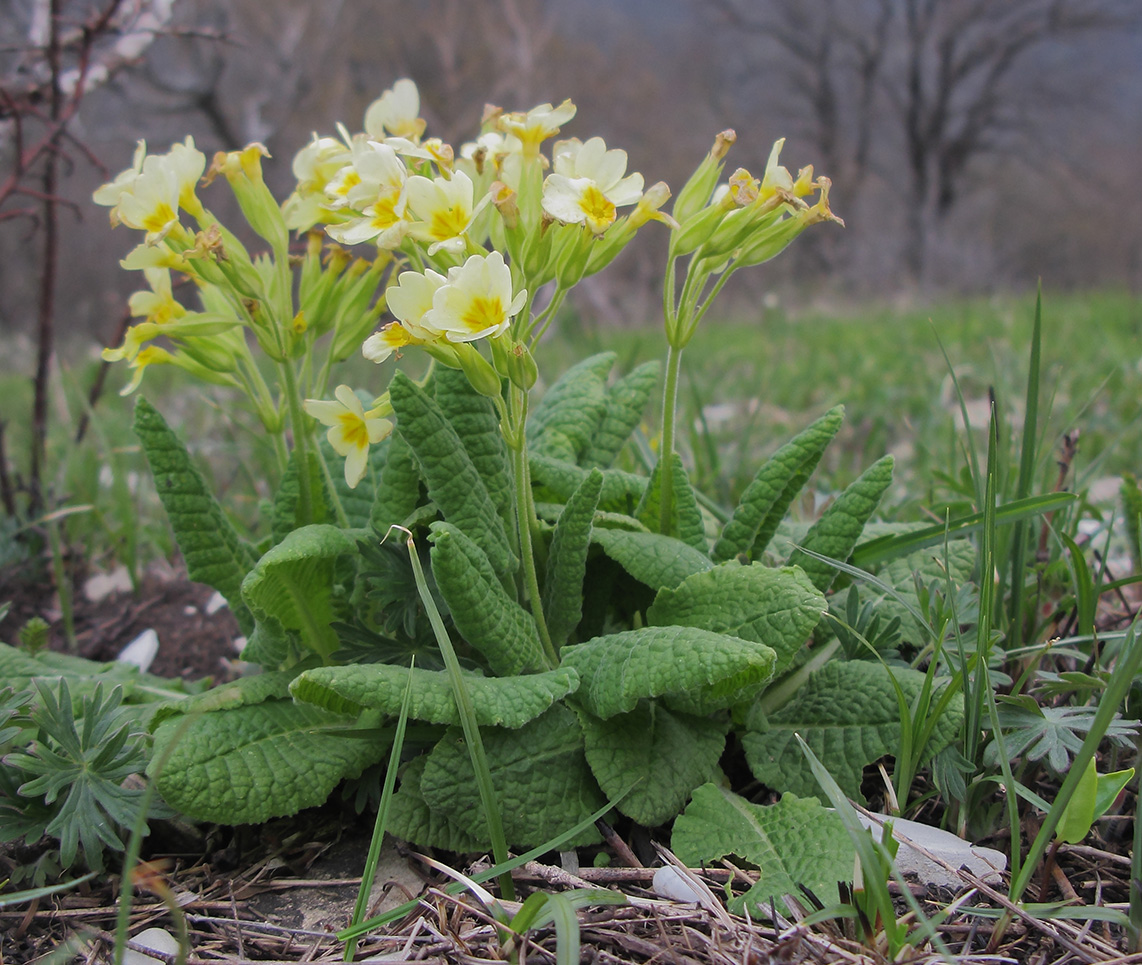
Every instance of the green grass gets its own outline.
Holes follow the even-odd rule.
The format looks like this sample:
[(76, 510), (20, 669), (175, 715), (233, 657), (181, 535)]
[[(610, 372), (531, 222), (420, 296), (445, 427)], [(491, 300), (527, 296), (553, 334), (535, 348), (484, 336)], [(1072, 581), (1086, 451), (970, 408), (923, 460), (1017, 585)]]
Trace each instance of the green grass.
[[(968, 400), (986, 400), (989, 387), (1021, 417), (1034, 299), (1032, 295), (984, 300), (951, 300), (920, 310), (870, 305), (792, 315), (770, 308), (756, 318), (708, 318), (684, 354), (679, 442), (699, 488), (732, 506), (762, 458), (838, 401), (847, 407), (846, 425), (818, 468), (817, 490), (822, 499), (852, 481), (872, 459), (888, 451), (897, 457), (897, 481), (881, 509), (900, 518), (918, 518), (921, 509), (956, 497), (937, 475), (959, 476), (966, 460), (955, 426), (958, 409), (941, 342)], [(1056, 442), (1063, 431), (1079, 429), (1078, 486), (1142, 466), (1142, 434), (1131, 431), (1142, 403), (1142, 300), (1123, 294), (1045, 295), (1043, 338), (1043, 442), (1037, 486), (1054, 486)], [(63, 347), (66, 391), (55, 390), (48, 477), (55, 506), (93, 506), (67, 519), (67, 538), (86, 546), (91, 556), (163, 556), (174, 548), (131, 423), (133, 400), (115, 395), (125, 380), (126, 367), (114, 366), (85, 443), (77, 448), (72, 440), (97, 365), (76, 345)], [(153, 372), (140, 390), (170, 421), (198, 457), (211, 485), (242, 526), (252, 531), (259, 526), (259, 501), (267, 497), (276, 474), (271, 448), (253, 421), (226, 391), (203, 386), (176, 369)], [(659, 326), (607, 330), (567, 312), (538, 351), (539, 366), (547, 385), (584, 354), (609, 348), (618, 352), (620, 372), (665, 353)], [(30, 377), (19, 371), (0, 371), (0, 392), (6, 401), (6, 450), (20, 473), (26, 468)], [(379, 393), (393, 371), (358, 359), (349, 361), (339, 380)], [(410, 352), (400, 365), (419, 375), (424, 357)], [(653, 438), (661, 414), (649, 411), (646, 432)], [(978, 445), (986, 443), (986, 421), (974, 423)], [(816, 507), (806, 504), (799, 511), (812, 516)]]
[[(763, 457), (812, 419), (836, 403), (847, 405), (846, 427), (819, 467), (819, 488), (827, 494), (848, 483), (875, 457), (887, 451), (897, 455), (897, 484), (887, 503), (903, 515), (948, 495), (937, 490), (934, 473), (958, 475), (965, 460), (955, 429), (959, 407), (940, 345), (944, 346), (967, 400), (978, 401), (977, 444), (986, 440), (986, 399), (993, 386), (1001, 403), (1014, 406), (1009, 422), (1021, 422), (1034, 303), (1034, 294), (990, 300), (952, 300), (920, 310), (868, 305), (831, 314), (809, 312), (794, 316), (770, 309), (755, 320), (709, 318), (685, 352), (680, 397), (686, 409), (681, 442), (699, 487), (728, 503), (736, 499)], [(1135, 469), (1142, 461), (1142, 434), (1130, 431), (1142, 404), (1142, 300), (1123, 294), (1044, 295), (1042, 406), (1048, 408), (1041, 482), (1055, 484), (1054, 452), (1061, 432), (1080, 429), (1079, 483)], [(614, 349), (623, 367), (663, 355), (661, 332), (653, 328), (603, 331), (566, 316), (552, 339), (540, 349), (540, 372), (558, 372), (588, 351)], [(656, 431), (657, 413), (650, 413), (650, 432)]]

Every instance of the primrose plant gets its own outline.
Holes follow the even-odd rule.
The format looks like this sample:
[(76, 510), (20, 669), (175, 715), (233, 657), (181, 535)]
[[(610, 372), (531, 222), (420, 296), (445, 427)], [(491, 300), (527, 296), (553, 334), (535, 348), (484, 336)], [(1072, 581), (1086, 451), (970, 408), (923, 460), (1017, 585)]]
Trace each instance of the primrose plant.
[[(570, 101), (517, 113), (487, 107), (478, 137), (458, 149), (427, 135), (414, 83), (402, 79), (366, 110), (363, 133), (316, 137), (294, 157), (295, 191), (279, 205), (265, 186), (261, 145), (214, 157), (204, 181), (224, 179), (266, 251), (252, 254), (197, 198), (205, 160), (189, 139), (163, 155), (137, 154), (134, 167), (95, 193), (117, 222), (147, 233), (123, 265), (144, 270), (150, 289), (131, 300), (140, 321), (108, 355), (134, 367), (133, 390), (149, 366), (166, 363), (243, 390), (280, 454), (281, 472), (264, 539), (256, 547), (239, 538), (168, 425), (141, 399), (135, 422), (191, 574), (223, 592), (250, 638), (242, 657), (264, 672), (166, 706), (154, 715), (156, 778), (164, 799), (190, 816), (231, 823), (259, 821), (321, 802), (337, 784), (383, 760), (406, 689), (416, 755), (404, 765), (390, 814), (392, 831), (417, 843), (463, 850), (487, 845), (490, 825), (460, 725), (462, 704), (474, 710), (509, 844), (534, 846), (618, 798), (617, 810), (648, 826), (674, 819), (701, 785), (722, 780), (719, 762), (733, 729), (757, 778), (778, 790), (812, 796), (817, 786), (793, 737), (799, 731), (852, 795), (859, 795), (860, 768), (899, 743), (898, 697), (919, 695), (924, 675), (858, 659), (806, 659), (836, 569), (821, 558), (847, 558), (891, 479), (890, 459), (870, 466), (791, 547), (784, 517), (842, 422), (834, 408), (772, 455), (732, 511), (697, 497), (674, 445), (680, 357), (729, 276), (773, 258), (813, 224), (833, 221), (826, 178), (780, 166), (778, 141), (759, 177), (741, 168), (720, 184), (734, 132), (724, 131), (678, 194), (627, 171), (627, 155), (597, 137), (554, 140), (577, 113)], [(616, 466), (661, 377), (653, 362), (613, 380), (611, 352), (580, 361), (533, 401), (539, 374), (532, 352), (579, 281), (606, 268), (649, 222), (669, 236), (663, 297), (667, 346), (658, 464), (648, 476)], [(333, 383), (334, 365), (359, 351), (377, 364), (414, 350), (434, 360), (423, 383), (396, 371), (380, 394)], [(952, 700), (929, 745), (933, 755), (953, 739), (959, 704)], [(171, 272), (193, 280), (198, 307), (174, 301)], [(414, 535), (413, 557), (384, 538), (395, 525)], [(687, 843), (705, 840), (698, 817), (688, 823)]]

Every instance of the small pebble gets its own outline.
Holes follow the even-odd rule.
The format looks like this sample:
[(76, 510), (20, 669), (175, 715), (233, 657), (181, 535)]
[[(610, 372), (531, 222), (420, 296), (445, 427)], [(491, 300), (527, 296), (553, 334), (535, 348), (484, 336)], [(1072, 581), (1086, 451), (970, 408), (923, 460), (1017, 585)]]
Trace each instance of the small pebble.
[(159, 639), (156, 631), (149, 627), (123, 648), (117, 657), (116, 661), (133, 664), (145, 673), (151, 666), (158, 652), (159, 646)]
[(686, 903), (701, 904), (702, 897), (690, 882), (673, 866), (667, 865), (657, 869), (653, 877), (653, 890), (661, 898)]
[[(148, 929), (130, 939), (133, 943), (143, 946), (165, 955), (178, 955), (179, 947), (177, 939), (164, 929), (155, 927)], [(129, 948), (124, 951), (123, 960), (123, 965), (155, 965), (163, 960)]]

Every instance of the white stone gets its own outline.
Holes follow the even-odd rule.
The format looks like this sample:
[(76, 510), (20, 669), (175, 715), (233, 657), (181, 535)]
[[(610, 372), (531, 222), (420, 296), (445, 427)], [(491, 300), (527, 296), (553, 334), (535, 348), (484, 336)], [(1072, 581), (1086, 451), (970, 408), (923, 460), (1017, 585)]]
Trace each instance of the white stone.
[(215, 591), (205, 605), (204, 609), (205, 615), (213, 615), (223, 608), (227, 607), (227, 602), (220, 592)]
[(955, 869), (963, 867), (987, 883), (994, 884), (1001, 882), (1001, 873), (1006, 867), (1006, 856), (998, 850), (977, 846), (947, 831), (914, 821), (879, 814), (869, 817), (858, 812), (858, 817), (867, 829), (881, 828), (885, 821), (893, 821), (893, 835), (900, 843), (896, 859), (898, 869), (905, 875), (915, 874), (922, 883), (951, 888), (961, 888), (966, 884), (959, 876), (933, 861), (900, 839), (905, 838), (928, 851)]
[(83, 585), (83, 592), (86, 599), (91, 602), (95, 603), (118, 591), (129, 592), (132, 588), (130, 576), (125, 566), (120, 566), (109, 573), (97, 573), (86, 579)]
[[(177, 955), (179, 951), (178, 940), (163, 928), (149, 928), (130, 940), (134, 943), (165, 955)], [(155, 965), (163, 960), (129, 948), (124, 951), (123, 960), (123, 965)]]
[(655, 893), (661, 898), (686, 903), (701, 904), (702, 897), (696, 888), (674, 866), (667, 865), (657, 869), (654, 874), (652, 886)]
[(156, 631), (149, 627), (123, 648), (117, 657), (117, 661), (135, 665), (140, 671), (145, 673), (150, 668), (159, 649), (159, 639)]

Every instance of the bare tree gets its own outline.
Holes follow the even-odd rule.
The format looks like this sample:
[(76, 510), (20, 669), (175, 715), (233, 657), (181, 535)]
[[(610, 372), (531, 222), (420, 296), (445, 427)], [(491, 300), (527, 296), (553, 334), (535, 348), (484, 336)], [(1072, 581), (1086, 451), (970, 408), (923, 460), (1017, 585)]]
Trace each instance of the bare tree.
[(925, 278), (931, 241), (971, 184), (971, 166), (984, 155), (1009, 150), (1028, 129), (1034, 105), (1020, 100), (1017, 76), (1031, 56), (1051, 44), (1067, 44), (1089, 34), (1137, 25), (1138, 15), (1133, 0), (850, 0), (710, 0), (733, 29), (756, 38), (754, 63), (776, 52), (791, 81), (790, 93), (810, 122), (807, 132), (838, 184), (839, 195), (860, 185), (873, 164), (902, 188), (907, 210), (904, 255), (907, 268), (918, 281)]

